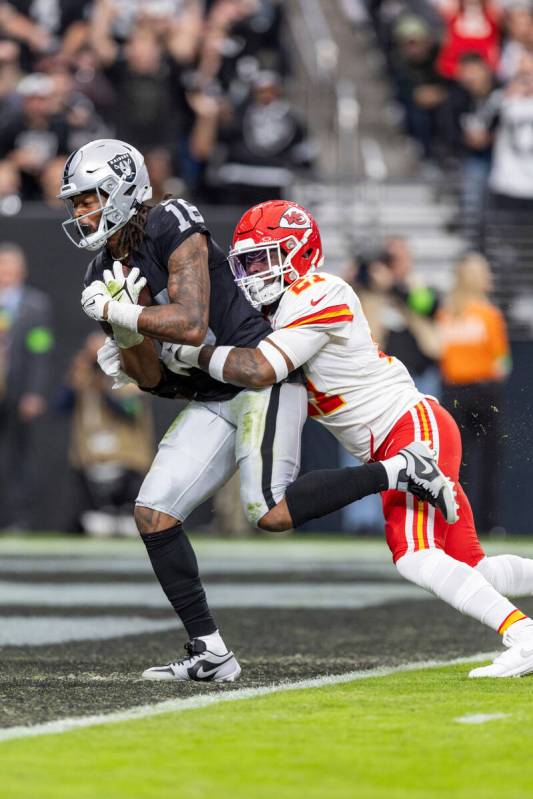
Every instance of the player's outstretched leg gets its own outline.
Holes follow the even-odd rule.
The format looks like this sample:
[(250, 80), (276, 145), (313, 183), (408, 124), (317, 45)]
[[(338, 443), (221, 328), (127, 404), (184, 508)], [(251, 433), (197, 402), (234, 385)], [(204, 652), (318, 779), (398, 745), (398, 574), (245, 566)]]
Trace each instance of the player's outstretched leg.
[(136, 521), (155, 573), (167, 598), (185, 627), (190, 639), (185, 648), (188, 656), (163, 666), (156, 666), (143, 671), (143, 678), (154, 680), (181, 680), (232, 682), (240, 675), (241, 669), (232, 652), (228, 650), (218, 630), (208, 605), (205, 593), (200, 579), (197, 561), (193, 548), (180, 523), (172, 517), (137, 504), (135, 514)]
[[(285, 497), (258, 520), (249, 519), (262, 529), (277, 532), (300, 526), (306, 522), (338, 510), (368, 495), (393, 490), (409, 493), (439, 509), (449, 525), (458, 520), (453, 483), (441, 471), (431, 450), (423, 442), (414, 442), (389, 459), (353, 467), (330, 470), (315, 470), (298, 478), (286, 488)], [(260, 503), (251, 503), (253, 508), (260, 507)]]
[(498, 656), (491, 665), (471, 670), (469, 677), (501, 677), (520, 676), (533, 672), (533, 621), (502, 596), (476, 569), (451, 557), (440, 549), (430, 548), (408, 553), (397, 559), (396, 566), (402, 576), (431, 592), (464, 614), (476, 619), (503, 635), (503, 643), (508, 649)]
[(476, 566), (486, 579), (501, 593), (507, 596), (533, 596), (533, 559), (526, 558), (511, 554), (500, 555), (484, 557)]
[(448, 528), (445, 535), (444, 548), (447, 553), (457, 560), (473, 565), (497, 591), (505, 596), (533, 596), (533, 559), (521, 557), (511, 554), (506, 554), (491, 556), (486, 555), (478, 539), (471, 507), (467, 497), (461, 485), (456, 483), (456, 497), (459, 507), (460, 519), (458, 523)]

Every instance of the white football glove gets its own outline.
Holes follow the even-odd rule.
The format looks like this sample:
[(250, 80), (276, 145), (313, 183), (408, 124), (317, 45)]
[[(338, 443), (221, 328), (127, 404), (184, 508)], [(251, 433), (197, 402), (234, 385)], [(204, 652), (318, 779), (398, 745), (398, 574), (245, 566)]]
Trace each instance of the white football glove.
[[(146, 284), (146, 277), (140, 277), (140, 270), (135, 268), (125, 277), (121, 261), (113, 261), (113, 271), (104, 269), (103, 276), (105, 285), (112, 299), (122, 303), (137, 304), (140, 293)], [(142, 343), (144, 338), (142, 334), (131, 331), (119, 325), (113, 325), (113, 333), (118, 346), (124, 350)]]
[(120, 350), (115, 341), (111, 337), (106, 337), (105, 342), (97, 351), (97, 361), (101, 369), (107, 376), (116, 377), (121, 370)]
[(189, 376), (191, 366), (197, 365), (197, 359), (196, 364), (190, 363), (180, 356), (183, 348), (190, 350), (200, 350), (202, 347), (191, 347), (187, 345), (183, 345), (167, 343), (163, 343), (160, 355), (160, 359), (170, 371), (178, 375)]
[(84, 311), (90, 318), (96, 321), (104, 321), (104, 311), (105, 305), (112, 300), (104, 283), (100, 280), (96, 280), (84, 289), (81, 296), (81, 304)]
[[(96, 321), (104, 321), (104, 310), (106, 305), (108, 305), (108, 320), (112, 325), (111, 314), (113, 307), (118, 308), (120, 304), (115, 300), (113, 300), (104, 282), (97, 279), (83, 290), (81, 298), (81, 304), (84, 311), (90, 318)], [(114, 337), (119, 347), (126, 349), (141, 343), (144, 337), (136, 330), (131, 330), (125, 327), (115, 324), (113, 328)], [(139, 312), (142, 310), (139, 306), (135, 306)], [(128, 307), (131, 303), (128, 301)]]
[(183, 345), (179, 345), (179, 349), (176, 356), (180, 361), (192, 367), (199, 368), (199, 355), (204, 345), (203, 344), (199, 346)]
[(135, 382), (125, 373), (121, 369), (121, 363), (119, 347), (115, 341), (107, 336), (105, 342), (97, 351), (97, 361), (101, 369), (105, 374), (113, 379), (113, 389), (121, 388), (130, 383)]
[(113, 271), (109, 270), (104, 270), (103, 277), (106, 287), (112, 299), (121, 302), (126, 302), (132, 304), (137, 304), (140, 293), (145, 286), (147, 281), (145, 277), (140, 277), (140, 270), (134, 267), (127, 276), (124, 275), (122, 265), (120, 261), (114, 261), (113, 266)]

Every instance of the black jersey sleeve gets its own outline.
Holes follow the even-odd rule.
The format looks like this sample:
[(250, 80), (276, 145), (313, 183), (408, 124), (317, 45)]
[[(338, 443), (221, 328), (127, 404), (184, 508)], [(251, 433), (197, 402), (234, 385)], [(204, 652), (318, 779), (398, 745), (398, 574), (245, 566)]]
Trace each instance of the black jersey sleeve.
[(83, 285), (83, 289), (90, 285), (93, 281), (102, 279), (103, 272), (102, 263), (102, 258), (100, 252), (96, 257), (92, 259), (88, 266), (84, 276)]
[(190, 236), (195, 233), (202, 233), (210, 236), (209, 231), (200, 212), (194, 205), (183, 199), (170, 199), (161, 203), (154, 208), (148, 218), (146, 231), (153, 243), (158, 258), (166, 267), (173, 251), (178, 247)]

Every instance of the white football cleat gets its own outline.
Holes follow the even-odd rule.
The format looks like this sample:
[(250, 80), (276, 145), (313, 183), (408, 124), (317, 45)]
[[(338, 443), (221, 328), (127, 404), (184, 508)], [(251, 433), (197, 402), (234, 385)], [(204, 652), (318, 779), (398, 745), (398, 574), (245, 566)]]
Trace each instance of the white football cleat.
[(533, 672), (533, 633), (530, 631), (514, 639), (509, 629), (503, 636), (503, 644), (510, 647), (497, 656), (491, 664), (471, 670), (469, 674), (470, 678), (487, 678), (520, 677)]
[(448, 524), (454, 524), (458, 519), (458, 507), (455, 497), (456, 493), (453, 481), (444, 474), (439, 467), (434, 453), (425, 442), (415, 441), (399, 451), (406, 461), (406, 467), (399, 472), (396, 489), (401, 491), (410, 492), (418, 498), (428, 502), (440, 511)]
[(206, 644), (203, 640), (196, 638), (184, 645), (189, 657), (158, 667), (151, 667), (143, 672), (142, 677), (149, 680), (171, 680), (209, 682), (233, 682), (240, 676), (241, 669), (236, 659), (231, 651), (227, 651), (221, 654), (216, 654), (208, 650)]

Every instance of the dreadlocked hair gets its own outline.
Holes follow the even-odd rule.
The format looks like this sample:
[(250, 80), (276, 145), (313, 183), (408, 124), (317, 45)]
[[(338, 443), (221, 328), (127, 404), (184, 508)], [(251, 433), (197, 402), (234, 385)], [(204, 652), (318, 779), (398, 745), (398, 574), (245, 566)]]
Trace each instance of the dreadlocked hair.
[(122, 230), (121, 235), (115, 247), (116, 251), (124, 254), (123, 257), (130, 255), (135, 251), (139, 250), (145, 238), (145, 230), (148, 214), (154, 206), (154, 204), (142, 203), (134, 216), (128, 222)]
[[(136, 213), (122, 229), (121, 234), (114, 249), (121, 256), (112, 256), (117, 260), (121, 260), (129, 256), (134, 252), (139, 250), (148, 234), (145, 229), (148, 216), (150, 212), (158, 203), (148, 202), (140, 204)], [(173, 194), (164, 194), (163, 201), (173, 198)]]
[[(124, 254), (123, 257), (130, 255), (135, 251), (139, 250), (147, 234), (145, 230), (148, 216), (150, 212), (156, 205), (156, 203), (150, 202), (140, 204), (136, 213), (128, 222), (122, 230), (122, 234), (118, 240), (116, 250)], [(172, 198), (173, 194), (164, 194), (163, 201)]]

